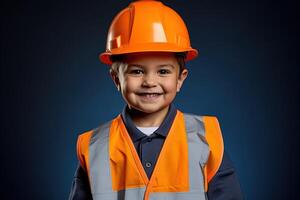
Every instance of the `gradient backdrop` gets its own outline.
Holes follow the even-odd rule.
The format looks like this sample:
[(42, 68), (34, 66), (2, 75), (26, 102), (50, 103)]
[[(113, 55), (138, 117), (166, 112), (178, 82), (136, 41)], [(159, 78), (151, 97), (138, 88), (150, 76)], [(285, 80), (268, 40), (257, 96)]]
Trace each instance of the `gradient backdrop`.
[[(110, 79), (107, 67), (98, 61), (97, 55), (104, 50), (108, 28), (113, 17), (131, 2), (126, 0), (55, 1), (19, 0), (1, 1), (1, 158), (1, 199), (58, 200), (67, 199), (77, 162), (75, 146), (78, 134), (93, 128), (117, 115), (125, 104)], [(187, 64), (189, 76), (175, 102), (178, 108), (184, 111), (204, 115), (214, 115), (218, 116), (224, 136), (225, 146), (235, 165), (245, 197), (250, 200), (283, 199), (300, 199), (297, 186), (299, 171), (298, 153), (299, 127), (299, 26), (296, 1), (246, 0), (213, 0), (166, 0), (165, 3), (179, 12), (189, 28), (192, 46), (200, 50), (199, 58)]]

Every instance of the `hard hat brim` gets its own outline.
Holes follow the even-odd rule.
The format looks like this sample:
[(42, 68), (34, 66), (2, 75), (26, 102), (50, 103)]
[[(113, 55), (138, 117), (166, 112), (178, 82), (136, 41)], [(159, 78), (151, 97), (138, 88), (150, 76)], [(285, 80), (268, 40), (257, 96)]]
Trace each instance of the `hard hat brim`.
[(110, 65), (112, 64), (111, 57), (113, 55), (119, 55), (132, 53), (147, 52), (175, 52), (173, 53), (182, 52), (187, 52), (186, 61), (189, 61), (197, 57), (199, 53), (198, 54), (198, 50), (191, 48), (192, 47), (183, 49), (171, 44), (162, 43), (158, 43), (154, 44), (152, 43), (148, 43), (150, 44), (142, 44), (128, 47), (124, 46), (120, 48), (114, 49), (111, 51), (104, 52), (99, 55), (99, 59), (102, 63)]

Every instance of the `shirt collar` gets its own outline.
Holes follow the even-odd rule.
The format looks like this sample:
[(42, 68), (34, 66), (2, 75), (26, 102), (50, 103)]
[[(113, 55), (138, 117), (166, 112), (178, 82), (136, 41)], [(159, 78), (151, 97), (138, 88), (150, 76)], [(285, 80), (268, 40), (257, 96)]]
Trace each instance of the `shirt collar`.
[[(149, 137), (143, 133), (138, 129), (137, 128), (134, 123), (129, 114), (129, 110), (128, 105), (126, 105), (123, 110), (121, 114), (122, 119), (129, 134), (134, 143), (144, 137)], [(163, 121), (159, 127), (154, 133), (163, 137), (167, 137), (168, 134), (172, 124), (175, 118), (177, 111), (176, 107), (172, 104), (170, 104), (168, 112), (166, 116)], [(148, 136), (150, 137), (153, 135)]]

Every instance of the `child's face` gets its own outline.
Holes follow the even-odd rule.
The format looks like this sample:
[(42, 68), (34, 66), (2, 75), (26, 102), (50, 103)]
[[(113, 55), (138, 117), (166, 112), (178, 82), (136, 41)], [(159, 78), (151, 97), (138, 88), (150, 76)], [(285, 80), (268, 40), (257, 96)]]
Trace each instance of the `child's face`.
[(124, 99), (130, 107), (145, 113), (151, 114), (168, 109), (169, 105), (174, 99), (177, 93), (180, 89), (187, 75), (188, 72), (185, 68), (180, 75), (179, 72), (179, 65), (173, 53), (140, 53), (136, 54), (131, 54), (125, 57), (125, 61), (129, 66), (125, 69), (119, 69), (119, 74), (116, 76), (112, 75), (116, 85), (120, 90)]

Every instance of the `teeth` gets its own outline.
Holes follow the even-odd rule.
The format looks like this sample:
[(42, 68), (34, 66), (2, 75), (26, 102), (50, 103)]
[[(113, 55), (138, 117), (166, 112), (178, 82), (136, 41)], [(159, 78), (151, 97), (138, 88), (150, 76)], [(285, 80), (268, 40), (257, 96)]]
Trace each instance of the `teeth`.
[(157, 96), (157, 94), (146, 94), (146, 96), (152, 97)]
[(142, 93), (141, 95), (149, 97), (154, 97), (160, 95), (157, 93)]

